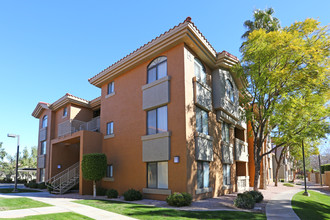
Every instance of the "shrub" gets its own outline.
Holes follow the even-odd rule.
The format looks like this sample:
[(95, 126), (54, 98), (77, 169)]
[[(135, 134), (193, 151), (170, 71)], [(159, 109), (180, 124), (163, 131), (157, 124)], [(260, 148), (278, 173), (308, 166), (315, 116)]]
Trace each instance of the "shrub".
[(96, 190), (96, 195), (99, 196), (105, 196), (107, 191), (107, 189), (101, 187), (97, 187)]
[(33, 180), (29, 182), (28, 187), (31, 188), (38, 188), (38, 183), (37, 185), (36, 180)]
[(330, 171), (330, 164), (323, 164), (325, 165), (321, 165), (321, 172), (323, 175), (325, 171)]
[(243, 193), (247, 193), (251, 194), (255, 201), (257, 203), (261, 202), (263, 199), (264, 198), (261, 192), (257, 191), (248, 191)]
[(42, 189), (46, 189), (47, 188), (45, 184), (45, 182), (41, 182), (43, 183), (39, 183), (37, 186), (37, 188)]
[(54, 189), (50, 186), (47, 186), (47, 189), (50, 194), (53, 190)]
[(294, 185), (290, 183), (285, 183), (282, 185), (289, 187), (294, 187)]
[(192, 201), (192, 195), (188, 193), (182, 192), (184, 193), (175, 193), (167, 197), (166, 202), (171, 206), (181, 207), (182, 206), (190, 206)]
[(124, 195), (124, 200), (128, 201), (141, 200), (142, 198), (142, 193), (141, 195), (140, 191), (133, 189), (129, 189), (128, 191), (124, 192), (123, 197)]
[(106, 196), (109, 198), (118, 198), (118, 191), (114, 189), (109, 189), (108, 191), (107, 189)]
[(254, 208), (255, 203), (255, 199), (253, 197), (250, 193), (245, 193), (241, 194), (242, 193), (238, 194), (236, 199), (234, 201), (234, 205), (239, 208), (250, 209)]
[(280, 179), (280, 182), (284, 182), (284, 179)]

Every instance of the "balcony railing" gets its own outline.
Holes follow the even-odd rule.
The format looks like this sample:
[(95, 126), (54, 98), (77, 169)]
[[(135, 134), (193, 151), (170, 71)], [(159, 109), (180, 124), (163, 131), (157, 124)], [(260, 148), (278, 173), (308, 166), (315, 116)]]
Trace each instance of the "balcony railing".
[(243, 129), (247, 129), (247, 126), (245, 114), (245, 110), (241, 107), (239, 105), (238, 112), (238, 116), (239, 120), (238, 121), (238, 125)]
[(81, 130), (98, 131), (100, 130), (100, 117), (95, 117), (97, 118), (94, 118), (90, 121), (86, 122), (78, 120), (68, 120), (59, 124), (58, 125), (58, 137), (64, 136), (70, 134), (77, 132)]
[(37, 161), (38, 167), (39, 168), (45, 168), (46, 166), (46, 155), (45, 154), (43, 155), (38, 155)]
[(249, 176), (237, 176), (237, 191), (240, 192), (249, 191)]
[(235, 143), (236, 161), (247, 162), (248, 162), (248, 144), (245, 142), (236, 138), (235, 139)]

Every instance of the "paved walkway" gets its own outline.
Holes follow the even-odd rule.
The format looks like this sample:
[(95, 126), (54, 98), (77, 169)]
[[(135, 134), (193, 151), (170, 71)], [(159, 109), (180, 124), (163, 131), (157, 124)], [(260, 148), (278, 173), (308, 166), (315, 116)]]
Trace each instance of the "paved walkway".
[(73, 212), (95, 219), (100, 219), (104, 220), (105, 219), (132, 220), (133, 218), (110, 212), (104, 210), (81, 204), (76, 203), (72, 202), (77, 199), (60, 198), (56, 198), (47, 192), (42, 192), (40, 193), (32, 193), (6, 194), (0, 194), (0, 197), (5, 198), (9, 198), (26, 197), (38, 201), (53, 205), (49, 207), (35, 208), (14, 210), (4, 211), (0, 211), (0, 218), (16, 218), (28, 216), (66, 212)]

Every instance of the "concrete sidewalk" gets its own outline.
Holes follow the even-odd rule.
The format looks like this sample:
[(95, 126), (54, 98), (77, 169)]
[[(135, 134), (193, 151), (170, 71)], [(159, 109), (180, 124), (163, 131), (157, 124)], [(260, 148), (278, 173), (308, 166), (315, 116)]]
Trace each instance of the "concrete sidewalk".
[(266, 212), (267, 220), (276, 220), (280, 219), (299, 220), (299, 218), (295, 213), (292, 208), (291, 204), (291, 200), (294, 195), (300, 191), (303, 191), (300, 189), (293, 189), (295, 190), (286, 191), (281, 193), (277, 195), (268, 202), (266, 206)]
[(5, 198), (13, 198), (26, 197), (38, 201), (53, 205), (53, 206), (49, 207), (35, 208), (14, 210), (4, 211), (0, 211), (0, 218), (16, 218), (28, 216), (66, 212), (73, 212), (95, 219), (111, 219), (128, 220), (132, 220), (133, 218), (110, 212), (100, 209), (88, 206), (82, 204), (74, 203), (75, 199), (57, 198), (53, 196), (46, 196), (46, 194), (42, 192), (43, 193), (31, 193), (9, 194), (11, 195), (5, 194), (0, 194), (0, 197)]

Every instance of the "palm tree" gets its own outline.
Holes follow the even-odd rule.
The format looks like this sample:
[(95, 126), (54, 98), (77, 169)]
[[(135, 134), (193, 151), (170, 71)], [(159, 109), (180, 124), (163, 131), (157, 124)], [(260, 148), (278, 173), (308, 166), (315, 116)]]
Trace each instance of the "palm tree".
[(258, 9), (254, 11), (254, 21), (248, 20), (247, 19), (244, 23), (244, 27), (248, 29), (242, 36), (243, 39), (246, 39), (249, 35), (249, 34), (255, 30), (261, 29), (262, 28), (266, 30), (267, 32), (274, 31), (280, 29), (279, 19), (276, 18), (272, 16), (274, 14), (274, 10), (271, 8), (267, 8), (269, 9), (262, 10)]

